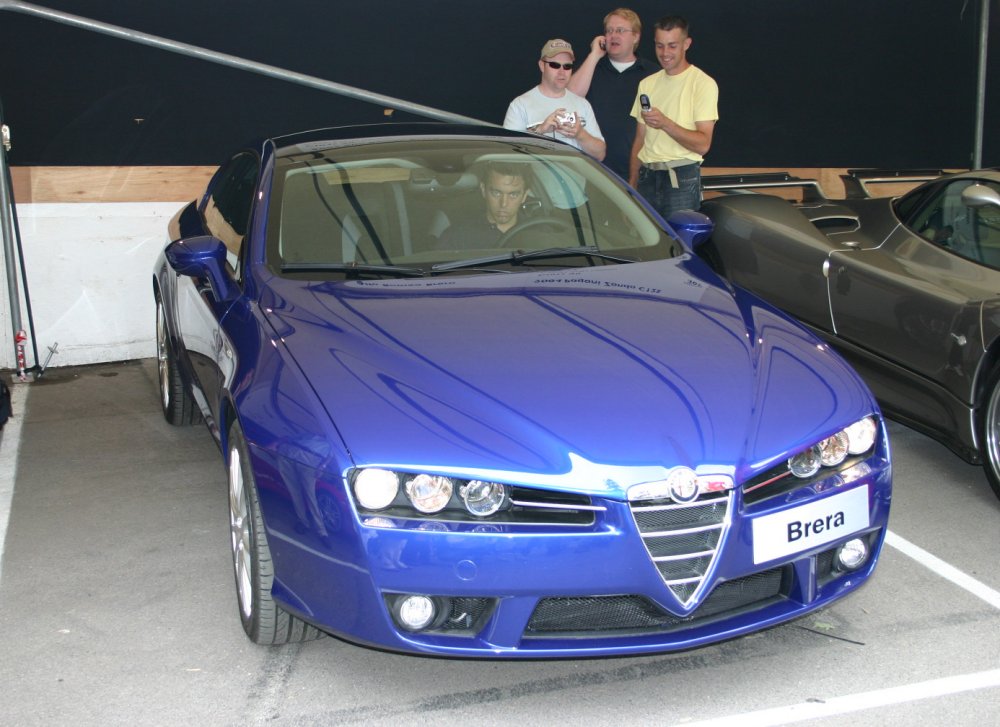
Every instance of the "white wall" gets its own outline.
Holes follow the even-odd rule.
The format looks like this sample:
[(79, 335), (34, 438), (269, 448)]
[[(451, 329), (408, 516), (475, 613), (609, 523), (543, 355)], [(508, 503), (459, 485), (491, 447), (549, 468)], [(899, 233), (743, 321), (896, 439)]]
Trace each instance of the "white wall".
[[(166, 240), (167, 223), (183, 203), (18, 203), (17, 208), (40, 363), (44, 364), (49, 348), (58, 342), (58, 352), (52, 356), (49, 366), (68, 366), (155, 356), (155, 313), (151, 290), (152, 267)], [(6, 289), (0, 304), (6, 316), (0, 340), (0, 368), (15, 368), (16, 364)], [(24, 291), (20, 291), (23, 329), (28, 330)], [(27, 366), (34, 364), (29, 340), (27, 350)]]

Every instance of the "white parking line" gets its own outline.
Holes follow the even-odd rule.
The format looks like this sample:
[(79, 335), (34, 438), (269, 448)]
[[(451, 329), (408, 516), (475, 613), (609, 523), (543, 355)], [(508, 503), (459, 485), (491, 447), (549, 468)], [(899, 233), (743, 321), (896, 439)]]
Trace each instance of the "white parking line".
[(957, 585), (986, 602), (995, 608), (1000, 609), (1000, 593), (919, 547), (913, 544), (891, 531), (888, 531), (884, 542), (920, 563), (935, 573)]
[(846, 714), (854, 712), (987, 688), (1000, 688), (1000, 669), (988, 671), (954, 676), (902, 686), (837, 697), (821, 701), (809, 702), (746, 713), (702, 721), (678, 723), (678, 727), (766, 727), (791, 724), (808, 720)]
[(13, 414), (4, 426), (0, 440), (0, 582), (2, 582), (3, 555), (16, 475), (22, 425), (29, 387), (18, 383), (10, 385)]
[[(695, 722), (677, 723), (685, 727), (766, 727), (793, 723), (937, 697), (980, 689), (1000, 687), (1000, 669), (942, 678), (914, 684), (808, 702)], [(885, 543), (913, 559), (936, 574), (955, 584), (1000, 610), (1000, 593), (891, 531), (887, 531)]]

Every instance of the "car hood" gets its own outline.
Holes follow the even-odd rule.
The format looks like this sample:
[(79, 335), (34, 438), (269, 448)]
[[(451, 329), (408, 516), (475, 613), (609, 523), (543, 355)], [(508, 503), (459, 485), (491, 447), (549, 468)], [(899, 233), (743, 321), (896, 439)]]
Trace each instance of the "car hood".
[(869, 392), (843, 361), (815, 338), (760, 301), (725, 287), (699, 261), (686, 258), (655, 262), (538, 272), (372, 281), (305, 282), (274, 278), (266, 286), (261, 308), (337, 428), (355, 464), (418, 468), (614, 496), (636, 483), (660, 479), (670, 467), (680, 465), (742, 478), (746, 473), (777, 461), (875, 410)]

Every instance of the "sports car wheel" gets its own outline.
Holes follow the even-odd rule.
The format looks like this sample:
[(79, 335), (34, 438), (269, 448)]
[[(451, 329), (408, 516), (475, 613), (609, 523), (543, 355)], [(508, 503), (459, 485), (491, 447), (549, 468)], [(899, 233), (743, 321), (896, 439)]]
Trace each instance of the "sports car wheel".
[(988, 397), (979, 422), (980, 428), (979, 434), (984, 462), (983, 462), (988, 481), (996, 496), (1000, 499), (1000, 367), (991, 376), (988, 390)]
[(171, 345), (162, 303), (157, 296), (156, 305), (156, 339), (160, 401), (165, 419), (174, 426), (191, 424), (200, 421), (200, 414), (194, 401), (184, 386)]
[(279, 606), (272, 597), (273, 567), (246, 442), (238, 425), (234, 422), (229, 431), (227, 460), (231, 541), (236, 589), (241, 620), (247, 635), (254, 643), (272, 645), (304, 641), (318, 638), (322, 632), (291, 615)]

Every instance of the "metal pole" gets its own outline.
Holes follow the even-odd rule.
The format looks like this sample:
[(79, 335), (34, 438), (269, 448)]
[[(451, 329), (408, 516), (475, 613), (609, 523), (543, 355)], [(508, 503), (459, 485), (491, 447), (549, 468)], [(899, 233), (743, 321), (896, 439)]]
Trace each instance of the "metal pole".
[(495, 124), (395, 98), (300, 73), (187, 44), (31, 4), (14, 0), (0, 0), (0, 10), (10, 10), (101, 33), (161, 49), (302, 85), (442, 121), (490, 126)]
[(16, 336), (21, 329), (21, 306), (18, 292), (17, 275), (17, 264), (14, 248), (14, 235), (12, 225), (12, 194), (7, 183), (7, 169), (6, 152), (10, 148), (8, 127), (3, 123), (2, 115), (0, 118), (0, 132), (2, 136), (0, 143), (0, 226), (2, 233), (3, 251), (11, 311), (11, 323), (13, 332)]
[(991, 0), (981, 0), (980, 32), (979, 43), (978, 72), (978, 82), (976, 104), (976, 116), (973, 157), (973, 168), (978, 169), (982, 167), (986, 94), (987, 52), (990, 11), (989, 7)]

